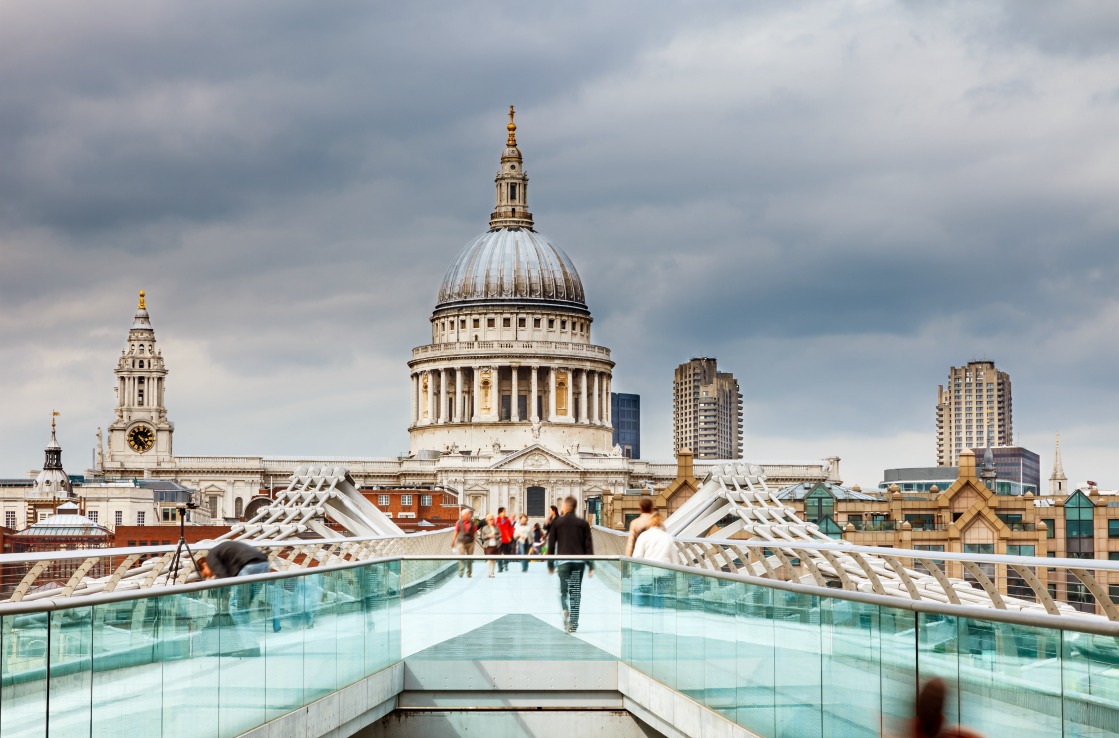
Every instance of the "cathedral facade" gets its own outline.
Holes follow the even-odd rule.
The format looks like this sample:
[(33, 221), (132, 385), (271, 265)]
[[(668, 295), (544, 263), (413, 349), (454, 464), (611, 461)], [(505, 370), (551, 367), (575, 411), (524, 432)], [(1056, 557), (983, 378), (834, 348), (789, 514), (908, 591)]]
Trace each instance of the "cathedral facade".
[[(495, 205), (487, 231), (469, 242), (447, 268), (431, 318), (431, 342), (413, 349), (410, 361), (410, 453), (403, 457), (306, 459), (259, 456), (176, 456), (163, 383), (167, 374), (143, 293), (117, 367), (117, 408), (104, 443), (99, 430), (95, 473), (110, 478), (144, 477), (172, 479), (199, 492), (199, 501), (215, 521), (240, 519), (274, 487), (283, 487), (298, 466), (344, 466), (361, 487), (441, 489), (482, 515), (503, 506), (535, 518), (545, 516), (548, 506), (570, 495), (587, 504), (641, 488), (664, 488), (678, 475), (675, 460), (656, 462), (626, 459), (612, 443), (610, 397), (613, 362), (608, 348), (592, 343), (592, 316), (573, 259), (538, 231), (528, 205), (528, 183), (511, 108), (506, 141), (495, 180)], [(837, 459), (821, 464), (765, 466), (772, 483), (838, 480)]]

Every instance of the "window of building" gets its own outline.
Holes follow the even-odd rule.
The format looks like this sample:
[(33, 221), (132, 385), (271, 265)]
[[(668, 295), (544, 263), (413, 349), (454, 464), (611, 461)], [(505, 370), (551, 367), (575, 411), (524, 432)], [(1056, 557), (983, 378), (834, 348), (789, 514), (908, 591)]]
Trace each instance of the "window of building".
[(1119, 561), (1119, 552), (1109, 552), (1108, 555), (1108, 560), (1115, 561)]
[(378, 502), (377, 504), (379, 508), (387, 508), (390, 504), (390, 496), (386, 494), (379, 494), (378, 497)]
[(1113, 604), (1114, 603), (1119, 604), (1119, 585), (1111, 584), (1109, 587), (1109, 596)]
[(502, 324), (504, 328), (508, 328), (511, 327), (511, 319), (507, 317), (505, 317)]
[(533, 327), (536, 328), (540, 328), (541, 326), (541, 319), (539, 318), (534, 318), (533, 321)]
[(508, 189), (509, 191), (509, 200), (517, 200), (517, 183), (509, 183)]
[(523, 316), (518, 319), (518, 327), (521, 328), (525, 328), (526, 326), (526, 320)]
[(1119, 519), (1110, 519), (1107, 521), (1108, 525), (1108, 538), (1119, 538)]
[(413, 503), (413, 495), (409, 494), (405, 494), (401, 496), (401, 505), (405, 507), (410, 507)]
[(526, 489), (526, 513), (531, 517), (543, 517), (545, 514), (545, 488), (537, 486), (531, 486)]
[(487, 327), (491, 328), (495, 327), (495, 318), (487, 318)]
[(1031, 557), (1035, 555), (1035, 546), (1031, 545), (1025, 545), (1007, 544), (1007, 555), (1018, 556), (1029, 556)]
[(548, 329), (554, 329), (555, 327), (555, 319), (548, 319)]
[(88, 510), (86, 513), (86, 517), (90, 520), (95, 523), (99, 523), (98, 516), (98, 511), (94, 510)]
[(466, 327), (466, 320), (464, 319), (460, 319), (460, 329), (465, 329)]
[(114, 511), (114, 526), (118, 527), (123, 525), (123, 511)]
[(5, 527), (13, 530), (16, 526), (16, 511), (5, 511)]
[(474, 329), (475, 328), (479, 328), (480, 326), (480, 319), (476, 318), (474, 318), (472, 324)]
[(242, 498), (235, 498), (235, 515), (239, 520), (243, 515), (244, 507), (244, 503)]
[(1065, 507), (1066, 527), (1066, 538), (1072, 539), (1077, 538), (1093, 538), (1094, 508), (1092, 501), (1080, 492), (1076, 492), (1067, 499)]
[(146, 511), (138, 511), (136, 514), (136, 526), (145, 526), (146, 522)]
[(1047, 527), (1047, 538), (1051, 539), (1055, 538), (1055, 518), (1043, 518), (1042, 521)]
[(430, 507), (433, 502), (432, 495), (428, 494), (420, 495), (420, 505), (424, 507)]
[(805, 497), (805, 515), (808, 522), (819, 523), (824, 517), (831, 518), (834, 514), (835, 501), (831, 494), (823, 486), (818, 486)]
[(162, 507), (162, 518), (164, 522), (173, 522), (177, 520), (177, 512), (175, 508), (171, 507)]
[(567, 320), (562, 320), (561, 323), (561, 330), (562, 330), (566, 331), (568, 322)]

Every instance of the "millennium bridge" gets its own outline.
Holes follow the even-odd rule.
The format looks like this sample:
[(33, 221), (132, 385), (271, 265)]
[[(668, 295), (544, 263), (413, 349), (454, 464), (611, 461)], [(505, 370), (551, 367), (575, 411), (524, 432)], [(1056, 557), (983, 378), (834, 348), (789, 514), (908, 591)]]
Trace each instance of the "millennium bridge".
[[(487, 578), (484, 557), (473, 557), (474, 578), (459, 577), (449, 530), (405, 535), (357, 492), (344, 468), (300, 468), (274, 503), (226, 535), (260, 547), (271, 558), (273, 574), (200, 582), (190, 555), (176, 556), (176, 546), (0, 555), (0, 736), (82, 735), (285, 736), (390, 736), (596, 734), (624, 736), (875, 736), (900, 733), (921, 682), (940, 676), (951, 688), (949, 718), (991, 736), (1119, 735), (1119, 615), (1097, 575), (1119, 567), (1119, 562), (960, 554), (853, 546), (828, 538), (775, 498), (758, 467), (734, 463), (711, 473), (696, 494), (666, 521), (684, 563), (676, 566), (625, 557), (622, 533), (594, 527), (594, 577), (584, 579), (579, 630), (566, 633), (546, 556), (504, 557), (509, 571)], [(234, 593), (248, 605), (234, 622), (229, 603)]]

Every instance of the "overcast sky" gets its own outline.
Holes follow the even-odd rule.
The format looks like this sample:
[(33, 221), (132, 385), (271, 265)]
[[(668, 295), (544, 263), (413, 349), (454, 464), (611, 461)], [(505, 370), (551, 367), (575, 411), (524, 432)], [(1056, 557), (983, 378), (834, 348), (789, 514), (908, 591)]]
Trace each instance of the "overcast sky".
[(1049, 474), (1057, 431), (1069, 479), (1119, 488), (1119, 5), (1113, 2), (803, 3), (300, 3), (244, 2), (0, 3), (0, 476), (20, 476), (41, 464), (52, 407), (62, 412), (59, 437), (69, 473), (89, 467), (96, 429), (114, 418), (113, 370), (143, 288), (168, 368), (167, 399), (178, 454), (395, 455), (407, 448), (409, 349), (430, 340), (429, 317), (445, 268), (467, 241), (486, 229), (509, 103), (515, 105), (536, 227), (570, 255), (580, 271), (594, 320), (593, 340), (613, 350), (616, 389), (642, 395), (644, 456), (670, 458), (672, 368), (694, 355), (712, 355), (739, 379), (745, 400), (746, 456), (760, 462), (841, 457), (845, 481), (875, 486), (885, 467), (935, 464), (935, 393), (951, 366), (990, 357), (1013, 378), (1015, 431)]

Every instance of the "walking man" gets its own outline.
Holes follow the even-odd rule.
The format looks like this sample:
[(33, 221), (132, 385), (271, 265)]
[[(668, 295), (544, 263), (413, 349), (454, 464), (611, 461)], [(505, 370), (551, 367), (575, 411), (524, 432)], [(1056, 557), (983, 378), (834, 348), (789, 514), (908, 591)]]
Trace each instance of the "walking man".
[[(514, 554), (514, 531), (515, 527), (511, 518), (506, 515), (504, 506), (498, 509), (496, 524), (501, 533), (500, 552), (501, 556), (508, 556)], [(498, 562), (498, 573), (507, 571), (509, 562), (500, 560)]]
[(641, 514), (630, 523), (625, 555), (628, 556), (634, 556), (635, 545), (638, 537), (650, 526), (650, 522), (653, 516), (654, 505), (651, 497), (641, 497), (639, 504)]
[[(563, 502), (563, 513), (551, 525), (548, 536), (548, 553), (562, 556), (589, 556), (594, 554), (591, 529), (588, 523), (576, 515), (576, 499), (568, 496)], [(548, 572), (552, 573), (558, 570), (561, 608), (563, 612), (565, 630), (571, 634), (578, 630), (583, 573), (586, 569), (588, 577), (593, 577), (593, 561), (561, 561), (548, 560)]]
[(472, 557), (474, 549), (477, 527), (473, 520), (471, 509), (464, 509), (461, 514), (460, 520), (455, 523), (455, 534), (452, 544), (452, 551), (462, 557), (458, 563), (458, 575), (461, 579), (465, 571), (467, 578), (472, 578)]

